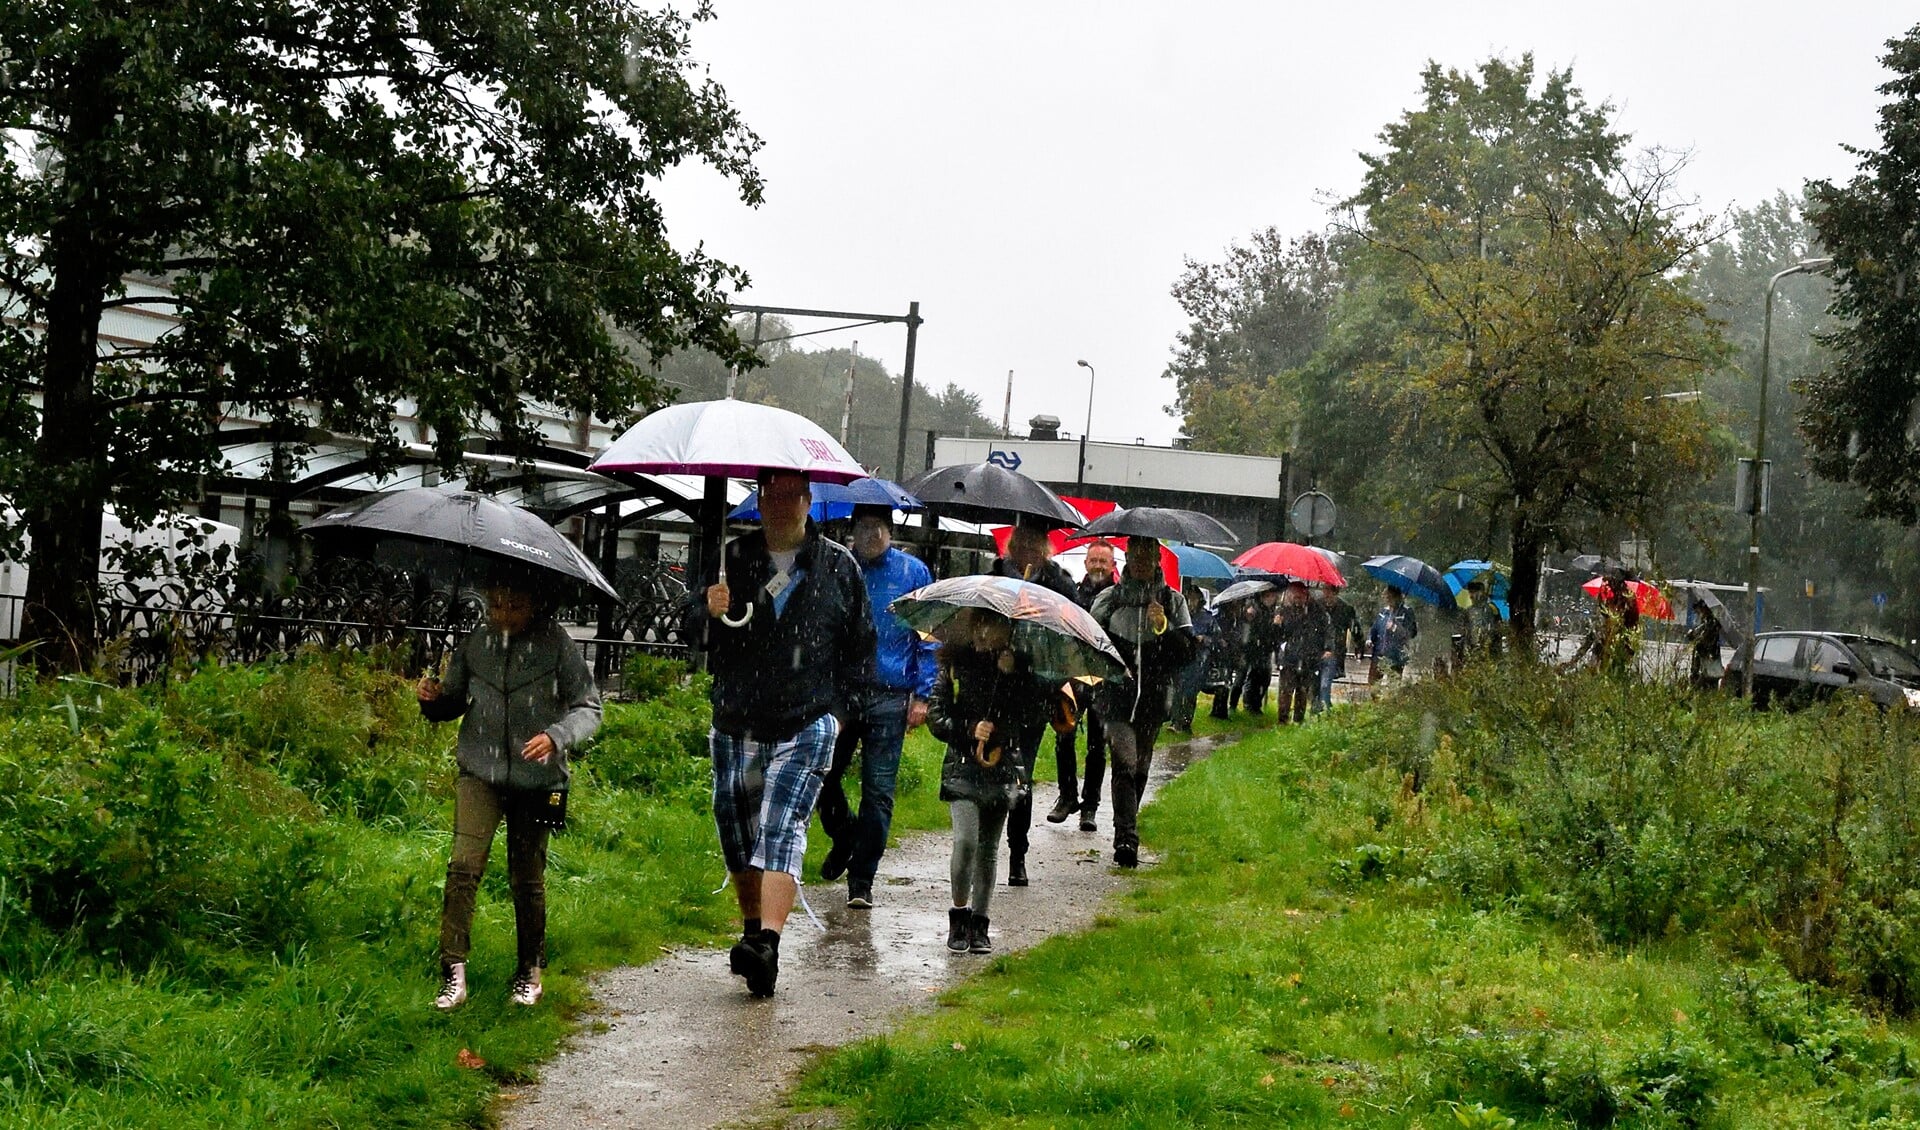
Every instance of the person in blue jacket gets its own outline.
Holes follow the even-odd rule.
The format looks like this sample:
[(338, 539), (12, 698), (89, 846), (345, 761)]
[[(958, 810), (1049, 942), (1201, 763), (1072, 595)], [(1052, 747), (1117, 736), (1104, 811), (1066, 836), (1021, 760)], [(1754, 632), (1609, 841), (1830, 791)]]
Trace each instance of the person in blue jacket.
[[(865, 909), (873, 906), (873, 885), (887, 842), (894, 805), (896, 780), (905, 734), (925, 722), (937, 672), (936, 644), (915, 632), (888, 609), (894, 598), (933, 582), (926, 564), (892, 546), (893, 511), (885, 506), (857, 506), (854, 511), (851, 546), (866, 587), (876, 639), (875, 660), (870, 677), (847, 708), (817, 806), (822, 828), (833, 842), (822, 865), (822, 877), (830, 881), (846, 873), (849, 908)], [(851, 808), (842, 781), (858, 749), (861, 755), (860, 800), (857, 815)]]

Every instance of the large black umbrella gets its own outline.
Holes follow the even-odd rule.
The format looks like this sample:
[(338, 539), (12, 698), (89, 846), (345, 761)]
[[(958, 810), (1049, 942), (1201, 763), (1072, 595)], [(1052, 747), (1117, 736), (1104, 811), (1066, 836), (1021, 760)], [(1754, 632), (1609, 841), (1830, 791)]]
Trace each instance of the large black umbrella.
[(1025, 519), (1027, 524), (1074, 529), (1084, 524), (1086, 518), (1058, 497), (1052, 490), (1027, 476), (993, 463), (981, 463), (933, 468), (900, 485), (939, 514), (976, 522), (1010, 522)]
[(1084, 536), (1149, 537), (1164, 541), (1228, 548), (1238, 543), (1238, 538), (1220, 522), (1208, 515), (1195, 511), (1177, 508), (1138, 507), (1116, 509), (1088, 523), (1081, 532)]
[(477, 492), (414, 488), (370, 495), (323, 515), (306, 527), (307, 534), (324, 539), (345, 539), (355, 534), (380, 540), (398, 539), (425, 546), (446, 546), (458, 551), (459, 564), (472, 560), (472, 574), (482, 574), (488, 565), (507, 563), (590, 587), (618, 600), (618, 594), (588, 557), (551, 526), (532, 513)]

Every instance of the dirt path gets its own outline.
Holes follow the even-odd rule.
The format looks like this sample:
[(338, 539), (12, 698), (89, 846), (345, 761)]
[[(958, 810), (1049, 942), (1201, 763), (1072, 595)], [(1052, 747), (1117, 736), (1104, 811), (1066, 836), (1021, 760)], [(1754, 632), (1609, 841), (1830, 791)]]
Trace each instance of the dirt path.
[[(928, 1008), (939, 991), (983, 967), (991, 958), (946, 950), (949, 837), (928, 832), (906, 839), (884, 857), (872, 911), (848, 911), (842, 884), (814, 884), (807, 891), (825, 931), (797, 913), (782, 941), (779, 990), (772, 999), (752, 999), (729, 973), (723, 950), (677, 949), (649, 966), (617, 968), (593, 980), (598, 1010), (564, 1051), (543, 1069), (539, 1084), (506, 1090), (496, 1110), (506, 1128), (645, 1127), (654, 1130), (713, 1127), (773, 1113), (786, 1085), (815, 1053), (891, 1028), (911, 1010)], [(1042, 784), (1029, 853), (1030, 888), (999, 888), (991, 905), (996, 952), (1021, 950), (1054, 934), (1085, 929), (1106, 897), (1127, 883), (1126, 874), (1110, 868), (1110, 812), (1102, 808), (1099, 833), (1079, 832), (1075, 821), (1053, 826), (1041, 818), (1053, 799), (1052, 785)], [(1158, 750), (1149, 799), (1162, 783), (1221, 743), (1198, 739)]]

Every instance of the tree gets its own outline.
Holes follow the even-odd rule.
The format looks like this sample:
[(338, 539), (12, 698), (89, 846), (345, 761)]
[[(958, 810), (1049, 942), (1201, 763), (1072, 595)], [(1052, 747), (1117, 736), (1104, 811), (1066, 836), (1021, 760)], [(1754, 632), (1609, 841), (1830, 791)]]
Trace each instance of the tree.
[(1172, 412), (1183, 417), (1185, 433), (1210, 450), (1244, 453), (1273, 453), (1297, 446), (1302, 404), (1288, 374), (1310, 359), (1326, 337), (1328, 321), (1340, 284), (1340, 273), (1326, 240), (1314, 234), (1288, 239), (1271, 226), (1255, 234), (1246, 245), (1230, 244), (1223, 262), (1209, 263), (1188, 259), (1171, 292), (1191, 321), (1180, 334), (1165, 375), (1175, 380), (1178, 392)]
[[(17, 502), (32, 542), (27, 630), (62, 665), (85, 664), (94, 646), (95, 563), (103, 503), (140, 522), (197, 495), (200, 475), (220, 471), (219, 420), (239, 410), (276, 420), (294, 451), (306, 423), (368, 438), (383, 457), (397, 448), (396, 410), (411, 407), (450, 466), (467, 436), (484, 427), (511, 444), (533, 442), (523, 405), (530, 398), (619, 421), (660, 401), (660, 388), (615, 338), (616, 331), (653, 360), (693, 343), (734, 355), (723, 292), (746, 281), (735, 268), (669, 244), (649, 182), (684, 160), (711, 164), (757, 203), (756, 138), (689, 58), (688, 27), (709, 14), (646, 13), (623, 1), (446, 5), (428, 0), (165, 0), (87, 4), (21, 0), (0, 15), (0, 283), (9, 306), (0, 348), (0, 488)], [(175, 326), (150, 348), (103, 339), (102, 315), (123, 305), (169, 316)], [(129, 290), (129, 277), (159, 280), (161, 287)]]
[(1532, 59), (1491, 60), (1470, 74), (1429, 65), (1423, 76), (1424, 103), (1384, 129), (1360, 191), (1346, 202), (1346, 230), (1358, 241), (1348, 274), (1387, 294), (1372, 303), (1393, 325), (1383, 354), (1362, 372), (1397, 418), (1389, 458), (1418, 461), (1437, 480), (1434, 495), (1475, 497), (1509, 532), (1515, 629), (1530, 639), (1542, 555), (1609, 521), (1647, 517), (1703, 470), (1707, 451), (1696, 410), (1661, 399), (1670, 390), (1695, 388), (1699, 373), (1719, 365), (1725, 349), (1678, 275), (1709, 234), (1704, 221), (1680, 221), (1672, 194), (1673, 168), (1654, 154), (1636, 163), (1625, 157), (1626, 138), (1611, 129), (1608, 106), (1589, 106), (1567, 71), (1549, 72), (1537, 86)]
[(1811, 221), (1834, 264), (1835, 292), (1830, 312), (1847, 323), (1824, 339), (1833, 352), (1833, 364), (1804, 384), (1805, 406), (1800, 419), (1816, 471), (1829, 478), (1865, 487), (1867, 512), (1911, 525), (1920, 520), (1920, 339), (1920, 320), (1913, 314), (1920, 303), (1920, 25), (1901, 38), (1889, 41), (1883, 63), (1896, 76), (1878, 89), (1890, 98), (1880, 111), (1881, 149), (1853, 151), (1862, 159), (1859, 173), (1843, 187), (1822, 180), (1810, 185)]

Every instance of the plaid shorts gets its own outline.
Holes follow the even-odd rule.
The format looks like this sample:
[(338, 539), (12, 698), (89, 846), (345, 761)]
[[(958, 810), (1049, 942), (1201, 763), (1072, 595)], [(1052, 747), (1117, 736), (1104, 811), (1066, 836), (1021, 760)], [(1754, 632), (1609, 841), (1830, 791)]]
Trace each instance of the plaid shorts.
[(801, 875), (809, 820), (829, 765), (839, 729), (837, 718), (826, 713), (785, 741), (762, 742), (710, 730), (710, 747), (713, 765), (713, 810), (727, 870), (732, 874), (753, 869)]

